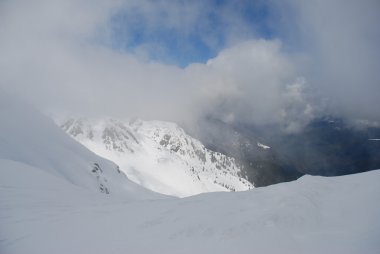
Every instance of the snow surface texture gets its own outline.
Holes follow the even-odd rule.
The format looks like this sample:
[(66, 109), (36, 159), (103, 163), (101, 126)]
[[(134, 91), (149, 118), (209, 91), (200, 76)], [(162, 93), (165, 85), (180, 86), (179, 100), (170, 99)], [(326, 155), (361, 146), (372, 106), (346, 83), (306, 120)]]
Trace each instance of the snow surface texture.
[[(52, 120), (38, 112), (30, 106), (16, 99), (10, 98), (4, 94), (0, 94), (0, 159), (12, 160), (42, 170), (51, 175), (62, 179), (73, 185), (87, 189), (91, 191), (117, 195), (130, 198), (151, 198), (160, 195), (147, 190), (129, 180), (124, 173), (119, 170), (117, 165), (109, 161), (98, 156), (71, 138), (64, 132), (57, 127)], [(30, 181), (35, 180), (32, 177)]]
[(296, 181), (243, 192), (227, 193), (210, 193), (182, 199), (175, 198), (159, 200), (124, 201), (111, 195), (103, 195), (89, 192), (82, 188), (78, 188), (61, 179), (34, 167), (7, 160), (0, 160), (0, 253), (12, 254), (89, 253), (218, 253), (345, 253), (377, 253), (380, 248), (380, 221), (378, 217), (380, 213), (379, 194), (380, 170), (354, 175), (330, 178), (306, 176)]
[(210, 151), (203, 146), (201, 142), (188, 135), (174, 123), (158, 121), (143, 121), (138, 119), (121, 121), (112, 119), (92, 120), (83, 118), (75, 119), (66, 119), (56, 120), (59, 126), (78, 141), (97, 154), (117, 163), (122, 171), (134, 182), (154, 191), (162, 193), (181, 197), (193, 195), (205, 192), (226, 191), (240, 191), (255, 188), (252, 184), (245, 179), (234, 159), (217, 152)]

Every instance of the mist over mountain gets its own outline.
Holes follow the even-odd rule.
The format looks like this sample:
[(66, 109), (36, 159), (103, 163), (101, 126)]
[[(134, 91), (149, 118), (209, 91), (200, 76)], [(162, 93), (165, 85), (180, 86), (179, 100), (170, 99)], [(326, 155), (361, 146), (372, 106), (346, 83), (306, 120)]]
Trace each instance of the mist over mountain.
[[(127, 252), (154, 253), (159, 249), (167, 253), (194, 253), (227, 252), (252, 253), (252, 246), (264, 253), (315, 253), (332, 251), (336, 253), (355, 253), (359, 250), (368, 253), (376, 253), (379, 247), (378, 240), (380, 225), (377, 219), (380, 208), (378, 203), (380, 170), (347, 176), (326, 178), (307, 175), (296, 181), (240, 192), (208, 193), (185, 198), (174, 198), (152, 192), (130, 181), (114, 163), (98, 156), (77, 142), (46, 117), (27, 104), (0, 95), (0, 118), (5, 121), (0, 125), (0, 238), (0, 252), (9, 254), (38, 253), (123, 253)], [(126, 140), (112, 139), (117, 136), (107, 135), (108, 145), (117, 149), (123, 149), (130, 146), (116, 146)], [(76, 125), (66, 124), (70, 132), (88, 134)], [(259, 143), (258, 148), (268, 150), (269, 146)]]
[[(2, 121), (0, 128), (0, 158), (1, 162), (0, 171), (5, 172), (11, 168), (15, 170), (11, 175), (18, 186), (22, 186), (24, 181), (26, 186), (46, 186), (44, 188), (54, 188), (54, 182), (58, 182), (58, 188), (80, 190), (92, 193), (119, 196), (127, 200), (134, 199), (153, 199), (163, 197), (159, 194), (148, 190), (130, 181), (115, 163), (98, 156), (71, 138), (56, 126), (53, 120), (42, 114), (31, 105), (4, 93), (0, 95), (0, 117)], [(30, 179), (22, 174), (31, 175)], [(35, 171), (35, 173), (28, 173), (28, 170)], [(2, 189), (7, 187), (3, 184)]]
[(226, 253), (359, 253), (378, 254), (380, 247), (379, 199), (380, 195), (380, 112), (379, 108), (380, 86), (380, 0), (194, 0), (190, 1), (150, 0), (122, 0), (112, 1), (90, 0), (0, 0), (0, 254), (47, 253)]
[(1, 1), (0, 27), (2, 35), (0, 39), (0, 84), (3, 89), (28, 100), (43, 111), (53, 110), (91, 116), (130, 117), (137, 116), (147, 120), (164, 120), (196, 126), (198, 121), (209, 116), (225, 122), (259, 125), (277, 125), (289, 132), (298, 131), (314, 118), (330, 115), (356, 120), (380, 121), (377, 105), (379, 90), (379, 76), (376, 68), (379, 64), (380, 33), (378, 28), (380, 4), (376, 0), (356, 1), (300, 1), (296, 0), (276, 1), (198, 1), (170, 3), (166, 1), (124, 1), (97, 3), (85, 0), (48, 2), (40, 0), (32, 4), (20, 1)]
[(120, 170), (126, 174), (130, 180), (148, 189), (169, 195), (183, 197), (207, 192), (224, 191), (242, 191), (254, 188), (254, 182), (249, 182), (234, 158), (226, 156), (224, 154), (207, 149), (201, 142), (190, 136), (181, 128), (174, 123), (158, 121), (144, 121), (138, 118), (121, 120), (111, 119), (64, 118), (56, 120), (57, 124), (67, 133), (79, 142), (95, 153), (118, 164)]
[(376, 127), (364, 127), (360, 128), (353, 126), (348, 122), (341, 118), (327, 117), (315, 119), (311, 122), (299, 133), (291, 135), (280, 135), (266, 134), (284, 155), (292, 159), (300, 172), (315, 175), (332, 176), (356, 173), (376, 169), (380, 167), (380, 144), (372, 139), (380, 135), (380, 128)]
[[(201, 132), (195, 134), (205, 145), (211, 149), (222, 152), (237, 159), (241, 164), (250, 181), (255, 182), (256, 186), (264, 186), (281, 182), (294, 180), (305, 174), (328, 176), (335, 176), (363, 172), (380, 168), (380, 144), (377, 140), (380, 135), (380, 127), (362, 125), (358, 126), (339, 118), (329, 116), (317, 118), (308, 123), (302, 130), (292, 133), (284, 132), (279, 126), (259, 126), (243, 124), (235, 124), (227, 123), (210, 118), (204, 120), (200, 125)], [(226, 137), (220, 140), (221, 136)]]

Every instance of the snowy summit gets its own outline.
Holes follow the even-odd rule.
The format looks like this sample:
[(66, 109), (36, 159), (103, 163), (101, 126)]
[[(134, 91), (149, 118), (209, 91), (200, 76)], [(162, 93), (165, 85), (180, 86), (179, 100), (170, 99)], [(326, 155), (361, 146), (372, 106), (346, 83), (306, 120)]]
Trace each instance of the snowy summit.
[(199, 141), (186, 134), (184, 130), (174, 123), (158, 121), (144, 121), (137, 119), (123, 121), (112, 119), (90, 120), (83, 118), (74, 119), (70, 118), (65, 120), (56, 120), (62, 129), (93, 152), (118, 164), (123, 172), (133, 181), (147, 188), (160, 193), (182, 197), (206, 192), (221, 191), (241, 191), (254, 188), (253, 184), (247, 181), (235, 160), (220, 153), (209, 150)]

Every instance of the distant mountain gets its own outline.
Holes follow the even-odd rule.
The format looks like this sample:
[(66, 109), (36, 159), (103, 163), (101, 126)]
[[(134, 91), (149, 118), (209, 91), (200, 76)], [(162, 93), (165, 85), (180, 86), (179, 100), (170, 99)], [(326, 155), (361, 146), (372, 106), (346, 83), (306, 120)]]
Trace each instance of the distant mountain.
[(84, 118), (72, 119), (57, 120), (61, 128), (92, 151), (118, 164), (121, 171), (125, 172), (131, 180), (147, 188), (161, 193), (183, 197), (205, 192), (222, 191), (239, 191), (251, 189), (255, 186), (248, 181), (234, 159), (219, 152), (215, 152), (204, 147), (201, 142), (191, 137), (180, 127), (173, 123), (158, 121), (144, 121), (136, 119), (122, 121), (113, 119), (90, 120)]
[(315, 175), (330, 176), (336, 176), (363, 172), (380, 168), (380, 143), (374, 139), (380, 137), (380, 128), (368, 127), (357, 128), (340, 118), (326, 116), (314, 120), (307, 125), (301, 132), (293, 134), (286, 135), (279, 133), (275, 135), (267, 135), (267, 137), (277, 148), (280, 153), (291, 159), (295, 168), (302, 173)]
[(368, 171), (380, 168), (380, 144), (378, 140), (380, 136), (380, 128), (355, 128), (342, 119), (327, 116), (315, 119), (297, 133), (285, 133), (277, 126), (257, 126), (245, 124), (231, 124), (213, 119), (207, 119), (202, 122), (200, 131), (197, 136), (206, 146), (235, 158), (250, 181), (255, 182), (256, 187), (294, 180), (305, 174), (328, 176), (336, 176)]
[(293, 165), (292, 161), (287, 158), (282, 156), (278, 151), (276, 145), (264, 136), (257, 130), (251, 126), (237, 125), (228, 124), (218, 120), (210, 118), (200, 123), (200, 131), (194, 134), (209, 148), (223, 153), (229, 156), (234, 157), (249, 181), (255, 183), (255, 187), (265, 186), (277, 183), (291, 181), (300, 177), (305, 174), (298, 171)]

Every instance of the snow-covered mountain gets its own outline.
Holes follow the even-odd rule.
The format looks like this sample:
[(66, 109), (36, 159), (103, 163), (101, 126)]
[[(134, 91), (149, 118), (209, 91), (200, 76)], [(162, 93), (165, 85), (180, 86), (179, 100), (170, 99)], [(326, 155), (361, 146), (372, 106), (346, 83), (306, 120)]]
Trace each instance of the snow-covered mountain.
[[(0, 159), (8, 165), (10, 162), (19, 164), (26, 168), (34, 168), (51, 177), (59, 179), (67, 184), (93, 192), (100, 193), (118, 195), (134, 199), (155, 197), (159, 195), (139, 186), (128, 179), (124, 173), (114, 163), (95, 154), (73, 139), (54, 124), (52, 120), (40, 113), (32, 107), (16, 99), (10, 99), (4, 94), (0, 94)], [(36, 180), (31, 177), (31, 181)]]
[[(115, 164), (96, 155), (70, 137), (56, 126), (51, 120), (19, 102), (10, 100), (0, 95), (0, 253), (12, 254), (109, 253), (243, 253), (358, 253), (375, 254), (379, 251), (380, 223), (378, 217), (380, 210), (378, 199), (380, 195), (380, 170), (360, 174), (329, 178), (306, 176), (295, 181), (243, 192), (227, 193), (208, 193), (186, 198), (163, 197), (131, 182), (120, 172)], [(133, 129), (136, 140), (128, 148), (135, 151), (144, 140), (139, 139), (140, 132)], [(167, 140), (164, 134), (157, 134), (157, 140)], [(170, 140), (162, 146), (171, 146)], [(127, 148), (118, 143), (123, 151)], [(113, 148), (115, 143), (109, 142)]]
[(78, 141), (97, 154), (118, 164), (121, 171), (125, 172), (129, 179), (153, 191), (182, 197), (206, 192), (221, 191), (239, 191), (251, 189), (254, 187), (242, 174), (234, 159), (217, 152), (206, 149), (201, 142), (186, 134), (184, 130), (174, 123), (158, 121), (143, 121), (139, 119), (135, 119), (122, 121), (113, 119), (90, 120), (85, 118), (56, 119), (59, 126)]

